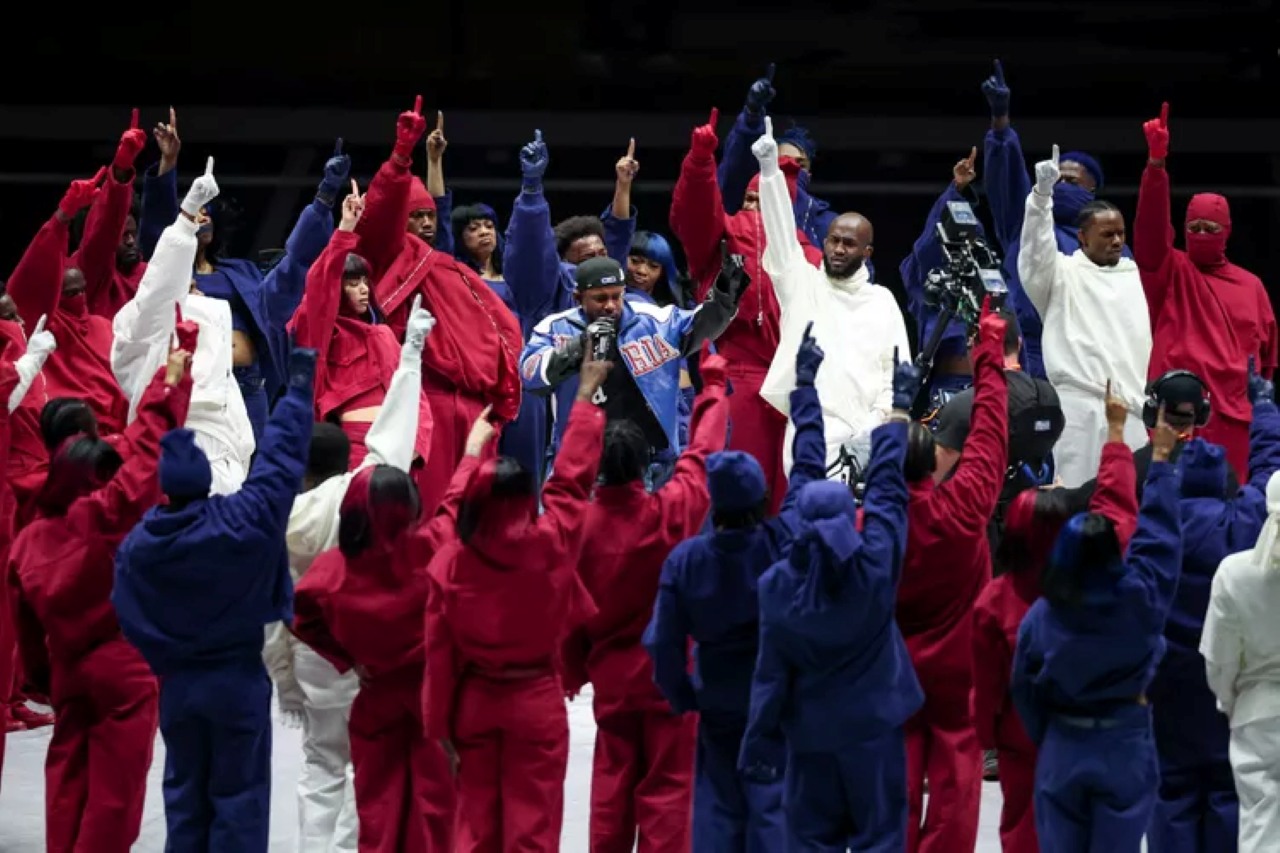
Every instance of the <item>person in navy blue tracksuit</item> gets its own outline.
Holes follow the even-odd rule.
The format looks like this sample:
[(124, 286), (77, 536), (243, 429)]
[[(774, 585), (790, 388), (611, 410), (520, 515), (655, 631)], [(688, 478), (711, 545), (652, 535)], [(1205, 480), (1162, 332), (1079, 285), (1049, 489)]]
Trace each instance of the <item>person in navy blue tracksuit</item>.
[[(807, 334), (797, 354), (797, 386), (791, 395), (791, 417), (795, 425), (794, 458), (786, 498), (777, 517), (765, 518), (770, 501), (762, 468), (754, 458), (742, 451), (726, 451), (709, 456), (707, 467), (713, 530), (678, 545), (664, 563), (655, 610), (644, 640), (654, 665), (654, 678), (676, 713), (699, 713), (693, 824), (693, 853), (769, 853), (786, 849), (781, 780), (750, 782), (738, 774), (737, 763), (746, 724), (759, 635), (758, 582), (768, 567), (787, 556), (799, 522), (797, 498), (804, 485), (825, 479), (825, 444), (821, 406), (813, 382), (824, 355), (814, 339)], [(768, 749), (768, 762), (780, 769), (786, 765), (782, 740), (777, 736)], [(696, 673), (688, 675), (688, 639), (696, 641)]]
[(799, 528), (789, 558), (770, 567), (759, 583), (760, 617), (759, 650), (739, 766), (749, 779), (772, 779), (777, 773), (774, 743), (779, 731), (786, 741), (784, 803), (790, 851), (903, 851), (906, 841), (907, 812), (905, 722), (921, 707), (924, 697), (893, 615), (906, 545), (908, 496), (903, 471), (909, 409), (920, 386), (920, 372), (905, 362), (895, 367), (892, 420), (873, 431), (861, 533), (856, 527), (854, 498), (846, 485), (824, 480), (806, 485), (798, 495)]
[(1164, 634), (1169, 647), (1149, 691), (1162, 783), (1146, 839), (1150, 853), (1232, 853), (1238, 845), (1238, 803), (1229, 755), (1230, 727), (1207, 683), (1205, 661), (1199, 650), (1214, 575), (1225, 556), (1252, 548), (1267, 517), (1266, 486), (1280, 466), (1280, 412), (1273, 401), (1273, 384), (1251, 371), (1248, 388), (1253, 407), (1248, 483), (1233, 492), (1228, 485), (1229, 465), (1224, 448), (1196, 438), (1185, 444), (1177, 462), (1181, 480), (1180, 510), (1184, 547), (1181, 576)]
[[(1027, 733), (1038, 748), (1034, 803), (1037, 831), (1043, 853), (1138, 853), (1155, 804), (1160, 779), (1147, 692), (1166, 647), (1165, 626), (1178, 584), (1183, 552), (1177, 468), (1167, 461), (1178, 437), (1165, 421), (1162, 408), (1153, 439), (1153, 453), (1137, 523), (1126, 553), (1120, 547), (1116, 521), (1095, 513), (1081, 513), (1069, 520), (1059, 535), (1043, 577), (1043, 597), (1032, 606), (1020, 626), (1009, 690)], [(1108, 421), (1115, 407), (1123, 424), (1123, 403), (1108, 397)], [(1113, 424), (1111, 446), (1117, 437)]]
[(150, 510), (117, 551), (113, 602), (125, 637), (140, 651), (160, 681), (160, 730), (166, 745), (164, 792), (168, 850), (196, 853), (230, 850), (265, 853), (268, 847), (271, 776), (271, 683), (262, 658), (266, 624), (292, 621), (293, 587), (288, 565), (285, 534), (289, 515), (306, 470), (313, 423), (314, 350), (295, 350), (290, 354), (288, 387), (270, 418), (250, 474), (239, 491), (229, 496), (209, 496), (212, 471), (189, 430), (173, 430), (162, 439), (159, 479), (169, 504)]

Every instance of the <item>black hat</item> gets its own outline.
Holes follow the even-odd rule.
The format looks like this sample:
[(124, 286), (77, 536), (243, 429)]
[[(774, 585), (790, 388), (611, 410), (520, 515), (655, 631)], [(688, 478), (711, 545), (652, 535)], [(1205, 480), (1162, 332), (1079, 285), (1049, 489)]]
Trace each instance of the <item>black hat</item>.
[(608, 257), (595, 257), (587, 260), (577, 266), (575, 276), (577, 291), (583, 291), (599, 287), (625, 285), (625, 274), (620, 264)]

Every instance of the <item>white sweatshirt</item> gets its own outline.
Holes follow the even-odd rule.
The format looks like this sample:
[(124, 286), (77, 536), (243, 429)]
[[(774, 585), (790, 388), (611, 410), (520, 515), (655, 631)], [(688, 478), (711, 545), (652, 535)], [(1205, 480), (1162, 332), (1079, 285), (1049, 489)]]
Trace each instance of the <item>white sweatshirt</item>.
[(1148, 309), (1136, 262), (1124, 257), (1115, 266), (1105, 267), (1091, 262), (1080, 249), (1069, 256), (1058, 251), (1054, 228), (1051, 198), (1032, 191), (1027, 197), (1017, 269), (1025, 292), (1043, 322), (1042, 347), (1046, 376), (1052, 384), (1090, 393), (1102, 400), (1107, 380), (1112, 382), (1113, 392), (1123, 399), (1134, 416), (1141, 416), (1152, 338)]
[(1280, 604), (1280, 566), (1264, 564), (1261, 547), (1225, 557), (1214, 577), (1210, 601), (1199, 648), (1206, 662), (1208, 683), (1217, 698), (1219, 707), (1228, 717), (1232, 728), (1280, 717)]
[(252, 429), (239, 388), (232, 374), (232, 328), (230, 306), (224, 301), (189, 293), (197, 247), (196, 224), (181, 215), (162, 234), (133, 299), (120, 309), (113, 320), (112, 371), (130, 403), (129, 420), (133, 420), (144, 390), (157, 369), (167, 360), (176, 323), (174, 304), (180, 305), (184, 319), (196, 322), (200, 334), (192, 361), (193, 390), (186, 424), (195, 434), (197, 444), (207, 455), (213, 472), (212, 494), (231, 494), (238, 490), (245, 479), (255, 447)]
[[(300, 579), (318, 555), (337, 546), (340, 508), (348, 487), (356, 473), (371, 466), (388, 464), (408, 473), (413, 460), (419, 425), (419, 400), (421, 392), (421, 356), (403, 360), (394, 374), (380, 409), (365, 438), (367, 455), (358, 468), (343, 475), (331, 477), (312, 489), (301, 493), (296, 497), (290, 513), (286, 535), (290, 569), (295, 583)], [(264, 659), (279, 692), (282, 706), (301, 707), (302, 695), (293, 672), (292, 646), (296, 641), (283, 623), (274, 623), (267, 628)]]
[(895, 299), (887, 289), (869, 282), (865, 266), (849, 279), (833, 279), (807, 261), (796, 234), (796, 222), (784, 173), (761, 178), (759, 195), (766, 242), (761, 261), (770, 278), (782, 313), (780, 342), (760, 392), (764, 399), (784, 414), (789, 414), (789, 396), (796, 386), (795, 361), (807, 324), (813, 322), (812, 334), (826, 355), (815, 381), (823, 411), (829, 463), (834, 462), (841, 444), (864, 436), (886, 420), (892, 408), (893, 349), (897, 346), (900, 360), (909, 361), (911, 356), (904, 320)]

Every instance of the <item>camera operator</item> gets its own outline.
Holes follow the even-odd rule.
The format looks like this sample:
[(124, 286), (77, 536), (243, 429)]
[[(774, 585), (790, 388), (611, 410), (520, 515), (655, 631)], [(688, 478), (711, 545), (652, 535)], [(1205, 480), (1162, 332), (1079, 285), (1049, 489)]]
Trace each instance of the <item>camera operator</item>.
[[(976, 386), (972, 429), (965, 452), (953, 476), (941, 484), (934, 484), (935, 456), (932, 433), (922, 423), (911, 424), (904, 470), (910, 494), (907, 544), (895, 615), (926, 697), (924, 707), (907, 724), (909, 823), (910, 850), (944, 841), (958, 850), (971, 850), (976, 843), (981, 789), (982, 755), (970, 717), (972, 608), (991, 577), (991, 555), (984, 529), (995, 508), (1007, 470), (1008, 428), (1007, 374), (1004, 368), (1005, 321), (997, 314), (984, 309), (973, 354)], [(929, 787), (928, 819), (922, 823), (923, 790), (926, 779)]]
[[(908, 299), (908, 306), (916, 321), (919, 348), (923, 350), (940, 319), (941, 309), (932, 298), (927, 287), (931, 273), (947, 268), (948, 259), (944, 249), (944, 236), (938, 232), (951, 203), (974, 204), (977, 196), (969, 189), (976, 176), (975, 163), (977, 151), (974, 147), (968, 157), (957, 162), (953, 168), (953, 180), (935, 202), (927, 217), (924, 229), (910, 253), (900, 264), (900, 274)], [(926, 377), (926, 412), (936, 412), (953, 395), (972, 384), (972, 369), (967, 348), (967, 328), (963, 318), (952, 316), (946, 326), (933, 357), (932, 369)], [(981, 224), (977, 222), (975, 237), (986, 240)]]
[(626, 367), (612, 370), (592, 401), (604, 410), (610, 424), (625, 420), (634, 425), (630, 440), (646, 443), (651, 463), (646, 482), (653, 489), (666, 480), (681, 449), (678, 434), (681, 359), (722, 333), (736, 313), (739, 300), (750, 282), (738, 257), (727, 256), (721, 273), (704, 302), (692, 311), (625, 299), (625, 274), (619, 263), (609, 258), (591, 258), (576, 267), (576, 307), (544, 318), (533, 330), (519, 360), (524, 391), (539, 395), (555, 394), (555, 422), (552, 447), (555, 452), (568, 419), (578, 384), (577, 375), (586, 346), (596, 348), (597, 357)]

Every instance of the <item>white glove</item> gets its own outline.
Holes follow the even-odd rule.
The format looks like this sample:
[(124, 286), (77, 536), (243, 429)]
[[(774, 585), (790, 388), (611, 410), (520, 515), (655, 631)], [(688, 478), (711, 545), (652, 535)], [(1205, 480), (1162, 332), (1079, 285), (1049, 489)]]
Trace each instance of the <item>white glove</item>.
[(19, 407), (50, 354), (56, 350), (56, 340), (51, 332), (45, 330), (47, 316), (42, 314), (27, 344), (26, 353), (14, 362), (19, 378), (19, 383), (12, 392), (8, 402), (8, 409), (11, 414)]
[(772, 118), (766, 115), (764, 134), (753, 144), (751, 149), (753, 154), (757, 159), (760, 165), (761, 178), (771, 177), (779, 172), (778, 161), (779, 157), (777, 144), (772, 132)]
[(1037, 162), (1035, 166), (1035, 182), (1034, 191), (1038, 194), (1044, 196), (1052, 196), (1054, 187), (1059, 180), (1061, 175), (1059, 165), (1059, 147), (1056, 143), (1052, 149), (1052, 156), (1050, 160)]
[(207, 161), (206, 172), (201, 176), (195, 179), (181, 205), (181, 210), (193, 218), (197, 217), (203, 207), (217, 197), (219, 189), (213, 175), (214, 158), (210, 156)]
[(420, 363), (425, 342), (437, 322), (436, 318), (427, 310), (421, 307), (422, 297), (419, 293), (412, 304), (410, 316), (407, 323), (405, 338), (401, 353), (401, 365)]

